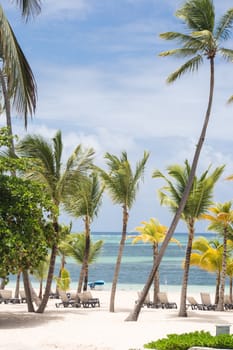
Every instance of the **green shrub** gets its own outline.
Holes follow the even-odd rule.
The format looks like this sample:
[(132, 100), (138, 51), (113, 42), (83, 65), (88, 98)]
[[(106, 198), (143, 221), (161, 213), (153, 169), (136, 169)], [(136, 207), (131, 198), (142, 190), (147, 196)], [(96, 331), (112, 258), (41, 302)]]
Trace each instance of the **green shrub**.
[(160, 339), (156, 341), (153, 341), (149, 343), (144, 345), (144, 348), (150, 349), (163, 350), (186, 350), (194, 346), (210, 347), (214, 348), (225, 349), (233, 349), (233, 335), (225, 334), (221, 334), (216, 336), (212, 336), (209, 332), (199, 331), (194, 332), (179, 334), (170, 334), (165, 338)]

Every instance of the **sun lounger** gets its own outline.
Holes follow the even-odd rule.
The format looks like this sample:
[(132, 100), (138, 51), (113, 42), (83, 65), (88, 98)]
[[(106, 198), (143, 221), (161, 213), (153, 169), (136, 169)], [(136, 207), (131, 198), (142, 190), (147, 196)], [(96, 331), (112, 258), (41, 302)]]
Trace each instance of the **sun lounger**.
[[(150, 299), (150, 293), (148, 293), (146, 297), (142, 306), (144, 307), (145, 306), (149, 308), (157, 308), (162, 307), (162, 304), (160, 302), (155, 304), (156, 303), (153, 303)], [(139, 291), (137, 292), (138, 296), (138, 300), (135, 301), (135, 303), (137, 303), (141, 296), (142, 292), (143, 291)]]
[(230, 299), (230, 296), (229, 295), (225, 295), (224, 298), (224, 307), (226, 310), (230, 310), (233, 309), (233, 304)]
[(201, 292), (200, 295), (201, 295), (201, 299), (203, 306), (204, 304), (205, 309), (210, 310), (214, 310), (216, 309), (216, 305), (214, 304), (212, 304), (211, 300), (210, 295), (209, 293), (205, 293)]
[(100, 303), (99, 298), (93, 298), (93, 297), (90, 291), (85, 291), (81, 293), (78, 293), (78, 296), (83, 307), (85, 308), (92, 307), (96, 307), (96, 306), (100, 307)]
[(65, 307), (80, 307), (81, 305), (78, 299), (78, 295), (76, 299), (74, 299), (68, 298), (68, 297), (65, 291), (63, 291), (60, 290), (58, 291), (59, 295), (59, 299), (60, 297), (61, 301), (56, 303), (55, 304), (57, 308), (61, 306)]
[(171, 302), (169, 301), (166, 293), (164, 292), (159, 292), (158, 295), (159, 300), (162, 306), (162, 308), (170, 309), (175, 308), (177, 308), (177, 306), (176, 302)]
[(3, 303), (7, 304), (10, 303), (17, 304), (15, 303), (20, 303), (20, 299), (18, 298), (13, 298), (12, 296), (12, 292), (11, 290), (7, 290), (4, 289), (0, 290), (0, 302)]
[(27, 302), (26, 297), (25, 291), (24, 290), (20, 290), (19, 293), (21, 301), (21, 303), (26, 303)]
[(204, 305), (197, 302), (195, 298), (191, 296), (187, 296), (187, 298), (188, 304), (186, 304), (188, 308), (190, 306), (192, 310), (205, 310), (205, 309)]

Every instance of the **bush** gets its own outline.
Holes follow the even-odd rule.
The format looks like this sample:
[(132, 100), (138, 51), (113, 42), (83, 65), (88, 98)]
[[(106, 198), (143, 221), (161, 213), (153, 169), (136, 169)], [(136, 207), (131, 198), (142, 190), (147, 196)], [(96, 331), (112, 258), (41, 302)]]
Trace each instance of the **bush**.
[(160, 339), (156, 341), (153, 341), (149, 343), (144, 345), (144, 348), (150, 349), (163, 350), (187, 350), (191, 347), (196, 346), (209, 347), (221, 349), (233, 349), (233, 335), (225, 334), (221, 334), (216, 336), (212, 336), (209, 332), (199, 331), (194, 332), (179, 334), (170, 334), (165, 338)]

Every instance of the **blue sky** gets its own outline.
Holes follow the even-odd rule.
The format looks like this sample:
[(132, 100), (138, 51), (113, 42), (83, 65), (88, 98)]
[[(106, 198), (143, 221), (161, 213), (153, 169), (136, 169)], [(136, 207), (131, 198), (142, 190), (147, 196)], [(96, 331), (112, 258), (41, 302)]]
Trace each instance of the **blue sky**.
[[(183, 31), (183, 24), (173, 15), (182, 2), (174, 0), (53, 0), (43, 1), (41, 14), (34, 20), (26, 24), (21, 20), (18, 9), (6, 0), (1, 3), (15, 32), (17, 38), (33, 70), (38, 86), (38, 101), (36, 114), (29, 123), (27, 132), (41, 134), (51, 139), (58, 129), (62, 130), (66, 158), (78, 143), (82, 143), (84, 147), (93, 147), (96, 151), (96, 163), (104, 167), (104, 153), (109, 152), (118, 156), (123, 150), (127, 151), (131, 163), (135, 164), (143, 155), (144, 150), (150, 151), (150, 156), (146, 169), (144, 181), (141, 185), (135, 204), (130, 212), (128, 230), (131, 231), (143, 221), (155, 216), (163, 224), (169, 226), (171, 219), (168, 209), (160, 206), (156, 192), (164, 184), (159, 180), (152, 179), (151, 174), (156, 168), (166, 173), (166, 167), (174, 163), (183, 164), (186, 158), (191, 161), (205, 112), (208, 95), (208, 81), (209, 67), (206, 61), (198, 73), (188, 75), (171, 85), (166, 85), (166, 77), (184, 61), (171, 58), (162, 58), (157, 56), (160, 51), (175, 47), (175, 43), (163, 42), (159, 37), (160, 33), (166, 31)], [(220, 165), (226, 164), (225, 172), (215, 189), (215, 202), (233, 200), (233, 183), (223, 179), (233, 172), (233, 142), (232, 138), (233, 106), (226, 105), (226, 101), (233, 93), (233, 65), (217, 59), (215, 96), (211, 119), (204, 148), (201, 156), (198, 173), (203, 172), (211, 163), (213, 168)], [(105, 195), (98, 217), (92, 225), (93, 231), (120, 231), (122, 222), (121, 207), (112, 204), (111, 200)], [(231, 0), (215, 1), (217, 18), (233, 5)], [(25, 134), (22, 121), (16, 116), (13, 121), (14, 132), (19, 135)], [(82, 230), (82, 222), (73, 221), (74, 230)], [(196, 231), (206, 230), (206, 223), (199, 223)], [(72, 219), (63, 214), (61, 219), (68, 223)], [(185, 226), (180, 223), (176, 231), (185, 231)], [(233, 41), (225, 45), (233, 49)], [(6, 123), (2, 117), (0, 124)]]

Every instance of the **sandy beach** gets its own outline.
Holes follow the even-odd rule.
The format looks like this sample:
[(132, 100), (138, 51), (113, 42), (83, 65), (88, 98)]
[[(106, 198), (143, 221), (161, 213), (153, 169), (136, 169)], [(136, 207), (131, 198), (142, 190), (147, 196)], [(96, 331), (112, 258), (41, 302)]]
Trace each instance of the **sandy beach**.
[[(188, 318), (182, 318), (178, 317), (178, 311), (174, 309), (152, 309), (144, 307), (141, 312), (137, 322), (126, 322), (125, 320), (132, 308), (137, 297), (136, 291), (117, 291), (115, 313), (108, 312), (110, 291), (100, 291), (92, 290), (93, 297), (99, 297), (101, 304), (100, 308), (56, 308), (55, 305), (56, 300), (50, 299), (45, 314), (40, 314), (28, 313), (26, 304), (0, 304), (0, 349), (17, 350), (30, 350), (34, 349), (47, 350), (129, 350), (129, 349), (142, 350), (144, 344), (163, 337), (167, 334), (188, 332), (196, 330), (204, 330), (209, 331), (212, 335), (216, 335), (216, 325), (223, 324), (231, 324), (233, 319), (233, 311), (223, 311), (225, 312), (188, 310)], [(179, 293), (169, 293), (169, 300), (179, 302)], [(199, 300), (199, 296), (194, 294), (195, 297)]]

